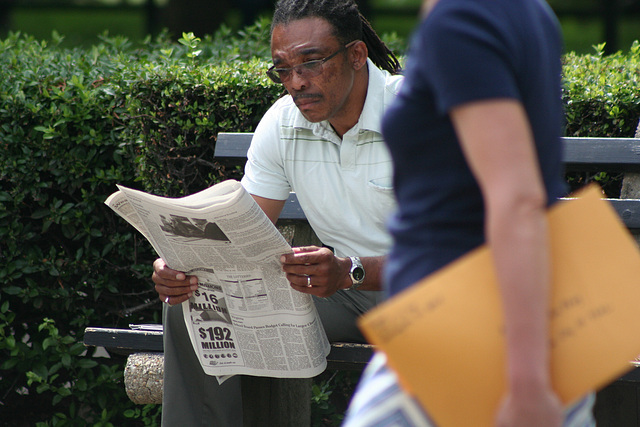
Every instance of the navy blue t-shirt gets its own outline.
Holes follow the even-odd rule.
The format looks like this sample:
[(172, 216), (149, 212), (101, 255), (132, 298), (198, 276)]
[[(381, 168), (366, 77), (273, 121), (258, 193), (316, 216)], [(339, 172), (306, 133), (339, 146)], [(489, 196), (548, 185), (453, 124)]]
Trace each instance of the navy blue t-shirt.
[(547, 5), (541, 0), (440, 0), (418, 28), (412, 39), (405, 71), (406, 78), (396, 100), (383, 119), (383, 132), (394, 161), (394, 184), (399, 206), (388, 226), (395, 240), (385, 272), (386, 287), (391, 296), (485, 242), (483, 201), (476, 181), (468, 167), (448, 115), (452, 108), (472, 101), (501, 98), (516, 99), (523, 103), (532, 127), (544, 181), (550, 202), (565, 193), (562, 171), (560, 135), (563, 121), (561, 97), (561, 61), (562, 43), (558, 23)]

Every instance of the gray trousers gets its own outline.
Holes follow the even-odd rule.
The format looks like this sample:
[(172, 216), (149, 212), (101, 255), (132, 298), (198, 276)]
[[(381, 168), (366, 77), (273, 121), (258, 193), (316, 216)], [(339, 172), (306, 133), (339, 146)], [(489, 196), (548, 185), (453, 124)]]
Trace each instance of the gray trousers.
[[(203, 371), (192, 347), (183, 319), (182, 305), (169, 307), (165, 305), (163, 313), (164, 334), (164, 377), (162, 423), (163, 427), (201, 427), (205, 426), (226, 427), (239, 427), (243, 426), (240, 377), (236, 375), (219, 385), (215, 377), (207, 375)], [(363, 313), (378, 303), (382, 297), (382, 292), (358, 291), (340, 291), (328, 298), (313, 298), (330, 342), (366, 342), (356, 325), (356, 319)]]

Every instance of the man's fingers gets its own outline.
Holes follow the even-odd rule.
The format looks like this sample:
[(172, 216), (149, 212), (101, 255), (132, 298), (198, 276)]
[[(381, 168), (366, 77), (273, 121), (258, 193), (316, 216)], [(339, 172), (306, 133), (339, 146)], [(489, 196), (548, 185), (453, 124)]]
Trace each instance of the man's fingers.
[(296, 247), (292, 248), (294, 254), (300, 254), (304, 253), (317, 251), (320, 248), (316, 246), (303, 246), (301, 247)]
[(182, 298), (182, 301), (190, 298), (193, 293), (192, 287), (172, 287), (161, 285), (156, 285), (155, 289), (158, 294), (159, 298), (164, 301), (167, 296), (171, 297), (172, 301), (175, 301), (174, 298)]
[(164, 303), (171, 305), (179, 304), (185, 301), (191, 297), (193, 292), (198, 288), (198, 279), (194, 276), (188, 276), (181, 272), (169, 268), (160, 257), (153, 262), (154, 271), (152, 275), (152, 280), (155, 285), (155, 289), (158, 294), (158, 298)]
[[(183, 272), (171, 269), (166, 264), (163, 259), (159, 258), (154, 261), (153, 265), (154, 269), (154, 274), (163, 279), (182, 281), (188, 277)], [(197, 278), (194, 276), (188, 276), (195, 278), (191, 280), (192, 285), (194, 279), (197, 283)]]
[(327, 277), (321, 275), (317, 275), (295, 274), (287, 274), (286, 276), (290, 284), (294, 286), (296, 290), (311, 289), (309, 288), (323, 289), (328, 288), (328, 281)]
[(303, 265), (290, 264), (286, 264), (288, 265), (283, 265), (283, 271), (289, 276), (306, 276), (314, 274), (314, 267), (312, 266), (301, 264)]
[(282, 255), (281, 260), (282, 264), (305, 264), (314, 263), (318, 262), (318, 257), (322, 255), (322, 251), (326, 248), (320, 248), (316, 246), (308, 246), (304, 247), (297, 247), (293, 248), (293, 253)]
[(196, 276), (187, 276), (185, 273), (168, 268), (160, 258), (154, 264), (154, 271), (152, 275), (152, 279), (154, 283), (171, 287), (182, 286), (196, 286), (193, 290), (197, 289), (198, 279)]
[(190, 295), (178, 295), (176, 296), (159, 294), (159, 299), (164, 303), (172, 306), (175, 305), (180, 304), (190, 298)]
[(308, 286), (306, 277), (302, 279), (299, 279), (294, 282), (290, 282), (293, 289), (302, 293), (313, 295), (320, 297), (326, 297), (330, 296), (335, 293), (335, 291), (321, 284), (319, 285), (314, 284), (314, 280), (312, 276), (309, 280), (311, 286)]
[(156, 283), (155, 288), (159, 295), (167, 295), (171, 296), (184, 295), (190, 294), (197, 289), (197, 285), (183, 284), (181, 285), (175, 282), (172, 282), (168, 284)]
[(310, 274), (299, 269), (293, 270), (288, 267), (295, 267), (293, 266), (304, 267), (316, 267), (329, 265), (335, 261), (335, 256), (332, 251), (326, 248), (321, 248), (313, 247), (314, 251), (289, 254), (283, 255), (280, 259), (286, 272), (294, 272), (298, 274)]

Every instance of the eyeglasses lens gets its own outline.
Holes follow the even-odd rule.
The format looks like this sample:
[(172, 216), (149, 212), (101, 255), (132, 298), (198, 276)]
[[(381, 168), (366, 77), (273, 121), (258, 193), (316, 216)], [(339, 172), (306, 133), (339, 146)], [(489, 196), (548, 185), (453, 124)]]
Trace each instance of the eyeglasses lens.
[(268, 76), (276, 83), (282, 83), (290, 80), (293, 72), (295, 72), (303, 78), (308, 78), (315, 77), (322, 73), (323, 67), (323, 60), (314, 60), (303, 63), (291, 68), (270, 68), (267, 72)]

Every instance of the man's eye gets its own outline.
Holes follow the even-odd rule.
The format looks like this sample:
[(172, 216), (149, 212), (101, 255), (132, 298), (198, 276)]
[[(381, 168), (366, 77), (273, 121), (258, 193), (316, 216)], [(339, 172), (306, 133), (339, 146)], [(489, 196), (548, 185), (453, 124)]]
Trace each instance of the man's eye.
[(323, 61), (319, 60), (312, 60), (314, 61), (309, 61), (302, 64), (300, 65), (307, 69), (314, 69), (318, 67), (321, 63)]

